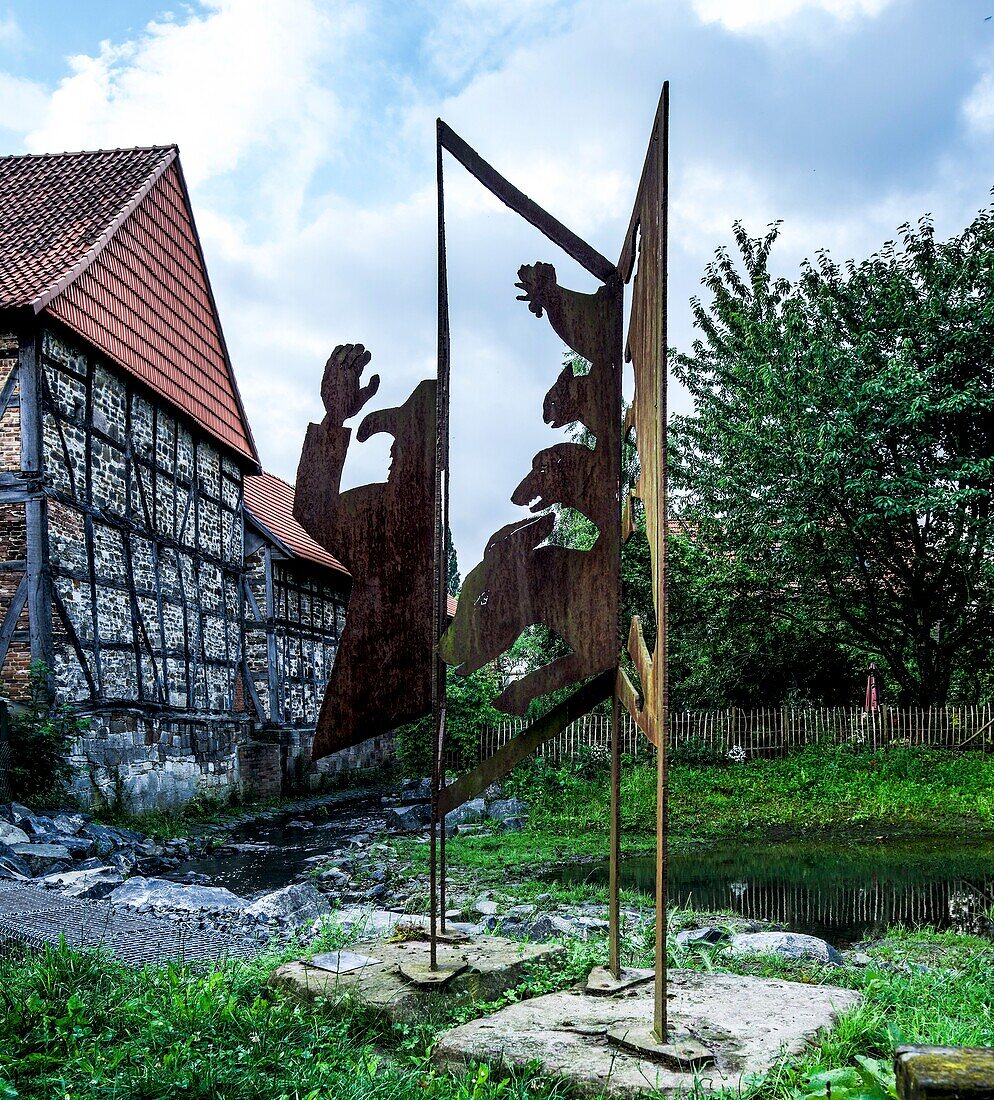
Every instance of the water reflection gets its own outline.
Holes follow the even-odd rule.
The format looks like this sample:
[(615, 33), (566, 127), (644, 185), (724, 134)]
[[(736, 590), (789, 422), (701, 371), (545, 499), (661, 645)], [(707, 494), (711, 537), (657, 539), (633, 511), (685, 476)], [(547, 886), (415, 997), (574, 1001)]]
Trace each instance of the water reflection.
[[(844, 945), (879, 936), (891, 925), (925, 926), (975, 933), (990, 932), (990, 914), (994, 906), (994, 844), (971, 846), (902, 841), (890, 841), (862, 845), (819, 842), (727, 845), (670, 853), (668, 880), (671, 904), (705, 910), (729, 910), (751, 919), (772, 921)], [(651, 895), (655, 887), (655, 868), (652, 856), (628, 858), (621, 869), (622, 886)], [(554, 875), (558, 881), (607, 883), (607, 863), (565, 866)]]

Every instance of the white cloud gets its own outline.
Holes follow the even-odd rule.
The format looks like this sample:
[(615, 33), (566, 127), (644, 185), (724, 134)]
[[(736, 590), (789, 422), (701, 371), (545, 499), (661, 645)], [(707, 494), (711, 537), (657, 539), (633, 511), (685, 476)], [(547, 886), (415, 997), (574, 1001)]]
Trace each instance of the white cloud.
[(3, 105), (3, 110), (0, 114), (0, 129), (19, 134), (25, 134), (39, 124), (45, 114), (48, 103), (48, 92), (43, 86), (30, 80), (16, 77), (8, 73), (0, 71), (0, 101)]
[(981, 76), (962, 105), (962, 112), (969, 129), (979, 135), (988, 135), (994, 132), (994, 72), (988, 71)]
[(180, 143), (185, 171), (192, 186), (235, 170), (250, 156), (268, 152), (271, 174), (278, 174), (284, 187), (281, 201), (292, 214), (313, 169), (344, 125), (343, 111), (323, 80), (323, 68), (341, 60), (345, 47), (363, 23), (360, 12), (348, 2), (319, 4), (313, 0), (204, 0), (188, 19), (150, 23), (138, 39), (120, 44), (103, 42), (96, 56), (79, 55), (69, 59), (70, 72), (51, 97), (46, 119), (28, 136), (28, 148), (39, 151), (172, 143)]
[(20, 46), (23, 42), (23, 33), (17, 20), (12, 12), (8, 11), (0, 17), (0, 45), (7, 47)]
[(705, 24), (719, 24), (727, 30), (737, 33), (759, 33), (776, 28), (804, 14), (824, 13), (846, 24), (860, 17), (873, 17), (878, 15), (894, 0), (692, 0), (694, 12)]

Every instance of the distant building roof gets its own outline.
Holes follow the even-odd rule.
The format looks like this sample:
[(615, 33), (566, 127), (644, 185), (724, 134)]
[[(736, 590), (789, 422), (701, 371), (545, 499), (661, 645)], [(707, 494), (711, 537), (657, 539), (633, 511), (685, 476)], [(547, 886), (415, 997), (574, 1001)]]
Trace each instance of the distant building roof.
[[(293, 516), (294, 486), (273, 474), (264, 472), (259, 475), (247, 476), (244, 480), (245, 505), (256, 524), (269, 534), (295, 557), (324, 566), (348, 576), (348, 569), (310, 536)], [(451, 596), (447, 597), (447, 614), (451, 618), (456, 614), (457, 600)]]
[(293, 515), (294, 488), (291, 484), (272, 474), (264, 472), (258, 475), (247, 476), (244, 480), (244, 492), (245, 504), (253, 520), (296, 557), (309, 561), (348, 575), (347, 569), (308, 534)]
[(175, 146), (0, 158), (0, 309), (25, 309), (54, 315), (202, 427), (217, 440), (258, 468), (258, 456), (231, 368)]

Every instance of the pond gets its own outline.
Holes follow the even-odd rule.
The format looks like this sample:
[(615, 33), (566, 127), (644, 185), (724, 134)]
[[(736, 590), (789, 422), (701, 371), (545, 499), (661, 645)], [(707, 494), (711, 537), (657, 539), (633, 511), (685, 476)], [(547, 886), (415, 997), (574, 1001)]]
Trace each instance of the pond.
[[(702, 910), (729, 910), (751, 919), (769, 921), (846, 946), (878, 937), (892, 924), (973, 931), (985, 926), (994, 905), (994, 842), (975, 843), (898, 840), (855, 842), (821, 840), (785, 843), (745, 842), (670, 852), (668, 877), (670, 904)], [(627, 857), (621, 871), (622, 886), (651, 895), (655, 889), (654, 856)], [(607, 884), (607, 862), (561, 866), (550, 878), (558, 882)]]

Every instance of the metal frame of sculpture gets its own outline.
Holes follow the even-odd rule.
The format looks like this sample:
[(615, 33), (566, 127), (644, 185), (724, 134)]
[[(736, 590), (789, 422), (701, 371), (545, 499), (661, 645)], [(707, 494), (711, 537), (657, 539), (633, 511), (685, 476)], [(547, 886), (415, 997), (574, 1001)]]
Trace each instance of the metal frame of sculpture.
[[(430, 713), (432, 717), (432, 778), (430, 962), (412, 975), (428, 985), (443, 985), (450, 975), (438, 962), (437, 945), (445, 929), (445, 817), (596, 705), (612, 699), (609, 981), (621, 986), (619, 878), (620, 854), (620, 707), (657, 748), (657, 855), (655, 1011), (653, 1033), (638, 1040), (648, 1056), (666, 1054), (666, 544), (666, 245), (668, 86), (664, 84), (628, 232), (618, 265), (612, 263), (506, 180), (440, 119), (436, 131), (438, 247), (438, 364), (436, 381), (422, 382), (401, 408), (366, 415), (356, 435), (360, 442), (378, 430), (396, 436), (389, 482), (340, 492), (340, 478), (351, 433), (343, 425), (376, 393), (378, 378), (359, 386), (369, 355), (361, 345), (340, 346), (329, 361), (322, 390), (327, 416), (309, 428), (298, 473), (296, 515), (306, 530), (350, 567), (354, 588), (338, 658), (322, 711), (315, 746), (315, 757)], [(447, 630), (446, 534), (448, 529), (450, 351), (443, 166), (446, 151), (496, 197), (602, 282), (595, 294), (583, 294), (560, 285), (552, 264), (540, 262), (518, 269), (518, 297), (537, 318), (545, 317), (567, 346), (592, 364), (582, 376), (566, 365), (545, 395), (544, 419), (552, 428), (579, 422), (594, 443), (560, 442), (539, 452), (511, 499), (540, 513), (503, 527), (488, 542), (482, 561), (466, 577), (454, 621)], [(444, 767), (447, 664), (466, 675), (506, 652), (525, 628), (544, 623), (570, 650), (509, 685), (494, 703), (509, 713), (524, 714), (533, 700), (570, 685), (581, 685), (479, 766), (446, 785)], [(626, 645), (639, 686), (635, 688), (620, 660), (620, 547), (633, 529), (634, 498), (645, 508), (657, 636), (651, 654), (637, 617), (629, 625)], [(588, 551), (546, 544), (556, 518), (546, 510), (553, 504), (574, 508), (598, 529)], [(634, 429), (641, 473), (632, 496), (621, 501), (621, 445)], [(622, 351), (635, 373), (635, 399), (622, 427)], [(628, 339), (623, 345), (623, 286), (635, 279)]]

